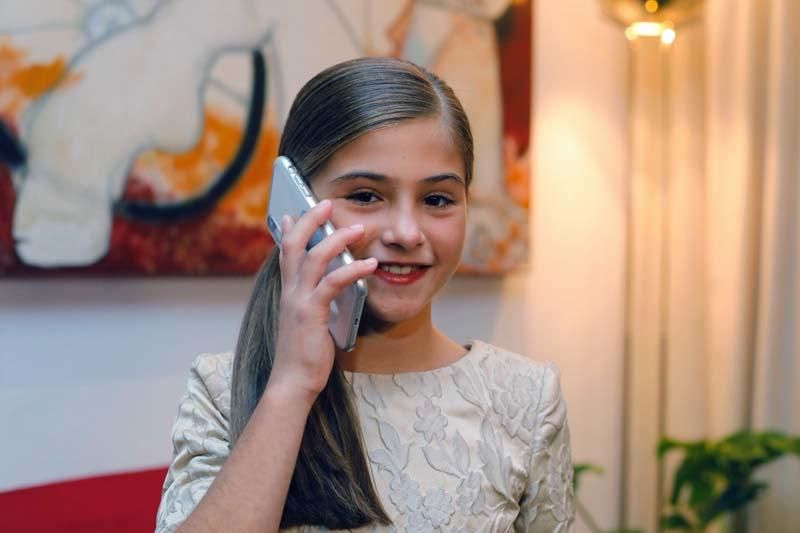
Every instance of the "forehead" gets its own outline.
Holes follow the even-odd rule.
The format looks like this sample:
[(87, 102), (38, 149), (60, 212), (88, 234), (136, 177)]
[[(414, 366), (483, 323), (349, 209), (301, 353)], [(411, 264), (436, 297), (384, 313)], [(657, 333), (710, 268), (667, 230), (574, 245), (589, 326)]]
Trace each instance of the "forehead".
[(406, 121), (370, 132), (347, 144), (334, 154), (319, 174), (320, 178), (329, 180), (346, 173), (356, 170), (376, 172), (393, 178), (418, 179), (449, 172), (464, 177), (464, 168), (462, 155), (453, 141), (446, 125), (438, 118), (420, 118)]

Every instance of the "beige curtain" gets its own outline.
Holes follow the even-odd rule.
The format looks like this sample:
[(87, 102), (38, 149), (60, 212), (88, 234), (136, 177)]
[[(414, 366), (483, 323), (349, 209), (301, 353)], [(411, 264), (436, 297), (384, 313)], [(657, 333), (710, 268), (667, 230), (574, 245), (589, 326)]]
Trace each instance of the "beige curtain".
[[(800, 90), (800, 43), (797, 26), (800, 4), (797, 0), (711, 0), (707, 10), (708, 67), (707, 240), (708, 292), (709, 431), (716, 435), (741, 427), (782, 430), (800, 434), (800, 347), (798, 307), (800, 303), (800, 197), (800, 137), (798, 130)], [(800, 526), (800, 466), (797, 459), (789, 459), (771, 469), (767, 476), (771, 489), (749, 515), (752, 532), (796, 532)]]
[[(666, 494), (670, 471), (660, 472), (647, 462), (659, 433), (679, 438), (720, 437), (742, 428), (775, 429), (800, 434), (800, 176), (800, 33), (795, 26), (800, 18), (799, 0), (707, 0), (704, 21), (678, 31), (678, 38), (669, 53), (655, 50), (633, 52), (632, 115), (632, 226), (631, 293), (628, 324), (629, 352), (628, 461), (622, 513), (626, 523), (654, 530), (659, 498)], [(800, 459), (789, 458), (762, 473), (771, 489), (747, 515), (751, 533), (800, 531)], [(664, 139), (665, 158), (653, 157), (654, 139)], [(660, 65), (648, 78), (635, 74), (654, 67)]]

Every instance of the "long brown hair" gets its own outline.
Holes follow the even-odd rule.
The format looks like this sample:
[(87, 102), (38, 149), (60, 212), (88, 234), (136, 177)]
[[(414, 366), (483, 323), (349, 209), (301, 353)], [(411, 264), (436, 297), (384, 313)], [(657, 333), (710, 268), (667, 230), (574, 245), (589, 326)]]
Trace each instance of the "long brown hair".
[[(452, 140), (463, 156), (466, 184), (472, 180), (473, 142), (466, 114), (451, 88), (434, 75), (409, 62), (388, 58), (362, 58), (334, 65), (311, 79), (299, 92), (292, 105), (281, 139), (279, 153), (289, 157), (301, 173), (310, 180), (340, 148), (366, 133), (410, 119), (437, 116), (448, 126)], [(281, 520), (281, 528), (302, 525), (318, 525), (333, 529), (353, 529), (372, 523), (389, 524), (390, 520), (379, 499), (368, 466), (358, 419), (341, 371), (334, 367), (327, 383), (315, 402), (309, 415)], [(234, 358), (231, 404), (231, 443), (235, 445), (265, 389), (274, 361), (281, 286), (277, 247), (260, 268), (241, 328)]]

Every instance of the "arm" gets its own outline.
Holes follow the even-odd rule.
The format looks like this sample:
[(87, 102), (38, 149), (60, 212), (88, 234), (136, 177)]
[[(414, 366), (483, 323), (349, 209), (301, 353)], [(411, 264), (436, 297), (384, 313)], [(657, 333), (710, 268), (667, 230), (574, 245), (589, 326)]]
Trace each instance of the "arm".
[(514, 530), (518, 533), (554, 532), (561, 533), (571, 532), (574, 525), (573, 493), (572, 480), (573, 476), (569, 432), (566, 411), (566, 405), (560, 388), (558, 371), (552, 364), (544, 373), (542, 395), (538, 406), (536, 434), (534, 438), (529, 468), (529, 481), (520, 502), (520, 512), (514, 524)]
[(325, 199), (295, 222), (289, 219), (283, 221), (283, 237), (280, 247), (280, 263), (282, 287), (275, 357), (265, 390), (230, 455), (227, 422), (219, 413), (199, 373), (185, 400), (176, 426), (183, 421), (180, 431), (175, 432), (175, 459), (166, 480), (158, 531), (167, 531), (181, 523), (179, 532), (251, 531), (269, 532), (278, 530), (310, 408), (329, 378), (334, 359), (334, 346), (328, 330), (329, 305), (332, 299), (347, 285), (372, 273), (377, 265), (377, 260), (359, 260), (326, 274), (327, 265), (331, 259), (363, 235), (363, 226), (340, 228), (306, 253), (306, 246), (315, 230), (330, 217), (332, 203)]
[(268, 386), (239, 441), (197, 508), (179, 529), (178, 533), (187, 532), (248, 531), (261, 532), (278, 530), (306, 421), (313, 399), (284, 390), (271, 390)]
[[(179, 531), (277, 531), (307, 416), (313, 399), (274, 387), (267, 388), (234, 450), (228, 456), (229, 444), (227, 422), (214, 403), (197, 369), (193, 368), (189, 380), (188, 391), (181, 403), (173, 431), (174, 457), (165, 484), (157, 520), (156, 532)], [(279, 426), (283, 431), (270, 431)]]

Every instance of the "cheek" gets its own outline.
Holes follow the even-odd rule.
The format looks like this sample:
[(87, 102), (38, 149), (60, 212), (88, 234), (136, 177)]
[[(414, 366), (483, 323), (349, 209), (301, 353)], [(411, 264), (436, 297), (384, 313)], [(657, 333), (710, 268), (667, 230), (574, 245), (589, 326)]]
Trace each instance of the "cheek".
[(343, 228), (359, 223), (364, 223), (364, 221), (352, 216), (348, 213), (343, 213), (339, 211), (334, 210), (330, 220), (334, 227), (338, 229)]
[(362, 213), (355, 213), (342, 207), (337, 208), (336, 204), (334, 204), (334, 210), (331, 217), (331, 222), (335, 228), (343, 228), (362, 223), (365, 227), (365, 232), (361, 239), (347, 247), (356, 258), (365, 258), (366, 249), (370, 243), (378, 237), (378, 229), (371, 217)]
[(371, 217), (363, 212), (359, 212), (355, 210), (344, 200), (337, 199), (333, 201), (333, 208), (330, 220), (335, 228), (345, 228), (357, 224), (363, 224), (368, 232), (371, 224)]
[(428, 228), (426, 233), (428, 238), (440, 259), (459, 260), (464, 243), (466, 230), (464, 220), (457, 220), (449, 221), (445, 224), (435, 224)]
[(364, 235), (356, 242), (348, 245), (348, 249), (356, 259), (365, 259), (374, 255), (375, 255), (375, 247), (371, 246), (378, 238), (378, 236), (376, 232), (370, 230), (370, 226), (366, 224), (366, 230)]

